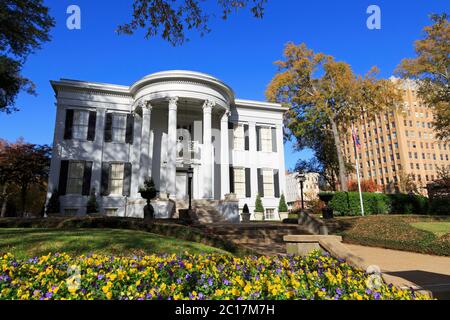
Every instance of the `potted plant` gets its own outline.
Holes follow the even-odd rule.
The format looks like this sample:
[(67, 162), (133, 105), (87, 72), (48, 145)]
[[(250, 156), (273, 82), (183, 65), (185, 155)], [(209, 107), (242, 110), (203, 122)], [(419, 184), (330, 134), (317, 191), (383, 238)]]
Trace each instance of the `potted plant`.
[(152, 178), (147, 177), (144, 182), (144, 186), (139, 188), (139, 192), (141, 195), (141, 197), (147, 200), (147, 204), (144, 208), (144, 218), (145, 220), (154, 219), (154, 209), (151, 204), (151, 200), (155, 199), (157, 197), (158, 191), (155, 186), (154, 182)]
[(282, 221), (288, 218), (289, 214), (288, 212), (288, 208), (286, 203), (284, 194), (282, 194), (280, 198), (278, 209), (279, 214), (281, 222)]
[(246, 223), (250, 222), (250, 218), (251, 216), (248, 205), (246, 203), (243, 208), (243, 211), (241, 215), (242, 219), (242, 222)]
[(319, 199), (325, 203), (325, 207), (322, 210), (323, 219), (331, 219), (334, 217), (333, 214), (333, 209), (328, 205), (331, 200), (333, 199), (334, 195), (334, 193), (326, 192), (322, 192), (320, 193), (319, 194)]
[(90, 196), (87, 203), (86, 208), (86, 214), (88, 215), (95, 214), (99, 212), (98, 207), (95, 189), (94, 187), (91, 191)]
[(254, 216), (255, 220), (259, 221), (263, 221), (264, 219), (264, 213), (265, 211), (263, 205), (262, 200), (259, 194), (258, 193), (255, 204)]

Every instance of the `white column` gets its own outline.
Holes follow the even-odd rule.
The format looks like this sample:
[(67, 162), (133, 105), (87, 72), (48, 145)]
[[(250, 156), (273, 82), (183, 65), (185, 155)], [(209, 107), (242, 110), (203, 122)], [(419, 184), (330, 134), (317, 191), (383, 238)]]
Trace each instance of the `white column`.
[(150, 176), (149, 168), (150, 166), (150, 135), (151, 117), (152, 107), (149, 101), (142, 101), (140, 104), (142, 111), (143, 116), (142, 121), (141, 149), (140, 170), (139, 177), (139, 185), (142, 186), (146, 178)]
[(228, 126), (230, 113), (227, 110), (221, 118), (221, 195), (224, 200), (225, 196), (230, 193), (230, 177), (229, 173), (230, 167), (229, 169), (230, 164), (229, 145), (229, 124)]
[(176, 159), (177, 155), (176, 151), (177, 143), (177, 105), (178, 97), (172, 97), (168, 99), (169, 103), (168, 120), (168, 127), (167, 166), (167, 177), (166, 175), (167, 183), (167, 193), (169, 193), (171, 198), (176, 199)]
[(202, 162), (203, 168), (204, 187), (203, 194), (205, 199), (213, 199), (212, 190), (212, 170), (213, 166), (212, 147), (212, 109), (214, 105), (214, 102), (207, 100), (203, 106), (203, 150), (204, 148), (203, 157), (204, 157)]

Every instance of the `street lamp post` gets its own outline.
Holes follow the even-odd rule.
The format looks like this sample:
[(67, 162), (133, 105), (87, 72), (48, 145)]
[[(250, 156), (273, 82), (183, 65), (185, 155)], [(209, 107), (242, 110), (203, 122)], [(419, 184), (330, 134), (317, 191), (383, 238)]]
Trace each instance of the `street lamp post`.
[(188, 179), (188, 187), (189, 205), (189, 211), (193, 210), (192, 209), (192, 185), (193, 173), (193, 169), (190, 165), (187, 171)]
[(297, 176), (297, 180), (298, 180), (300, 184), (301, 194), (301, 200), (302, 212), (305, 208), (304, 207), (304, 192), (303, 194), (304, 183), (306, 180), (306, 176), (304, 172), (300, 172)]

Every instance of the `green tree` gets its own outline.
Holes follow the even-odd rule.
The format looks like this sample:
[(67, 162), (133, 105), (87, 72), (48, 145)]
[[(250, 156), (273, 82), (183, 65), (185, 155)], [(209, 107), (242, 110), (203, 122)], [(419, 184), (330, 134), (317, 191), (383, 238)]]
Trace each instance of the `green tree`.
[(297, 139), (301, 139), (308, 134), (311, 141), (322, 141), (313, 135), (320, 131), (325, 137), (327, 132), (331, 133), (338, 161), (340, 189), (347, 192), (347, 170), (341, 144), (343, 136), (348, 134), (352, 123), (360, 120), (363, 113), (369, 119), (374, 118), (376, 114), (395, 107), (401, 98), (395, 84), (389, 80), (377, 80), (376, 75), (379, 71), (373, 67), (364, 77), (355, 75), (349, 64), (337, 61), (331, 56), (320, 53), (316, 53), (304, 44), (298, 45), (289, 42), (284, 49), (284, 60), (276, 62), (279, 70), (269, 85), (266, 94), (269, 101), (281, 103), (289, 108), (286, 114), (287, 127), (292, 135)]
[(0, 112), (10, 113), (18, 110), (14, 103), (19, 92), (23, 90), (34, 95), (34, 85), (31, 81), (20, 74), (27, 57), (36, 50), (40, 48), (41, 44), (50, 40), (49, 30), (55, 25), (54, 19), (49, 16), (49, 9), (43, 5), (43, 0), (2, 0), (0, 3)]
[(20, 194), (22, 215), (26, 212), (27, 192), (32, 184), (41, 185), (46, 183), (48, 176), (50, 162), (51, 148), (47, 145), (38, 145), (26, 143), (20, 140), (17, 143), (6, 146), (0, 154), (0, 176), (4, 176), (5, 183), (16, 185), (19, 189)]
[(261, 196), (258, 194), (256, 198), (255, 204), (255, 208), (254, 212), (263, 213), (264, 213), (265, 210), (264, 209), (262, 201)]
[[(191, 0), (183, 0), (179, 1), (167, 0), (133, 0), (133, 13), (131, 22), (119, 26), (117, 32), (120, 34), (132, 34), (139, 29), (145, 29), (146, 33), (145, 37), (149, 38), (161, 35), (162, 38), (173, 45), (180, 45), (187, 41), (186, 35), (186, 31), (194, 29), (199, 32), (202, 36), (210, 31), (208, 25), (213, 10), (209, 1)], [(215, 4), (219, 8), (222, 19), (226, 20), (232, 12), (249, 6), (252, 15), (257, 18), (262, 18), (264, 13), (264, 8), (267, 0), (216, 0)]]
[(288, 208), (286, 202), (284, 194), (282, 194), (279, 201), (278, 212), (288, 212)]
[(425, 37), (415, 42), (416, 58), (408, 59), (404, 59), (398, 67), (397, 72), (401, 77), (417, 80), (418, 87), (418, 95), (425, 104), (433, 108), (435, 116), (433, 124), (437, 133), (437, 137), (443, 140), (450, 140), (450, 87), (449, 83), (450, 73), (450, 24), (447, 14), (434, 14), (430, 17), (434, 24), (424, 28)]

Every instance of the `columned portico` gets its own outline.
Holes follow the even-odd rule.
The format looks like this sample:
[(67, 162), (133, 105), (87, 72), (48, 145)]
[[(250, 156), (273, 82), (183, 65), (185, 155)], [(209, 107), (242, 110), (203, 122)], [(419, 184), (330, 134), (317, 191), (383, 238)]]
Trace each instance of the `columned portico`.
[(202, 163), (203, 167), (204, 183), (204, 199), (213, 199), (212, 180), (213, 157), (212, 152), (212, 109), (214, 105), (214, 102), (207, 100), (203, 106), (203, 136), (204, 160)]
[(178, 97), (170, 97), (168, 100), (169, 104), (168, 109), (168, 135), (167, 158), (167, 192), (171, 198), (176, 198), (176, 170), (177, 148), (177, 107)]

